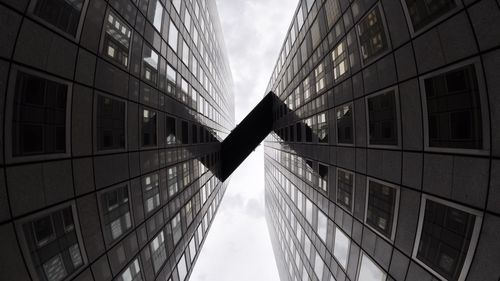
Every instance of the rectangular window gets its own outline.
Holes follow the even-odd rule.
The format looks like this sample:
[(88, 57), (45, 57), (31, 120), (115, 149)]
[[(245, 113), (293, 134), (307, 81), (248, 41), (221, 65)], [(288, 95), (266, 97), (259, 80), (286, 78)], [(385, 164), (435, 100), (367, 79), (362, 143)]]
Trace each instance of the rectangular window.
[(412, 27), (414, 32), (416, 32), (440, 18), (457, 7), (456, 1), (454, 0), (405, 0), (408, 14), (411, 20)]
[(102, 150), (125, 149), (125, 102), (106, 96), (98, 95), (97, 100), (97, 114), (96, 118), (97, 142), (97, 150), (102, 151)]
[(300, 122), (298, 123), (296, 123), (296, 137), (297, 135), (296, 140), (298, 142), (302, 142), (302, 123)]
[(153, 261), (153, 265), (155, 273), (159, 273), (158, 272), (166, 260), (166, 252), (164, 234), (163, 230), (149, 243), (151, 253), (151, 257)]
[(143, 177), (143, 194), (145, 209), (147, 214), (158, 208), (160, 204), (159, 183), (159, 179), (158, 172), (150, 175)]
[(364, 253), (362, 253), (360, 258), (359, 269), (357, 279), (359, 281), (385, 281), (386, 279), (386, 273), (374, 262)]
[(193, 144), (199, 143), (198, 142), (198, 126), (194, 124), (192, 124), (192, 138)]
[(304, 19), (303, 12), (301, 4), (300, 7), (297, 13), (297, 17), (296, 15), (298, 27), (299, 31), (300, 31), (304, 23)]
[(180, 213), (179, 213), (172, 219), (171, 223), (173, 235), (173, 239), (174, 245), (177, 245), (182, 236), (181, 220)]
[(395, 231), (395, 227), (397, 216), (397, 210), (399, 202), (399, 189), (398, 187), (370, 179), (367, 179), (368, 184), (368, 189), (366, 197), (365, 223), (377, 232), (388, 239), (392, 241)]
[(153, 26), (158, 30), (156, 31), (161, 32), (162, 22), (164, 10), (162, 5), (159, 0), (153, 0), (149, 2), (148, 17), (151, 22), (152, 20)]
[(315, 70), (316, 88), (316, 93), (320, 93), (325, 87), (325, 79), (323, 63), (320, 63), (316, 69)]
[(132, 226), (130, 210), (128, 188), (127, 186), (122, 186), (103, 192), (100, 196), (100, 200), (102, 215), (102, 222), (104, 226), (104, 235), (108, 244), (111, 244), (118, 239), (129, 230)]
[(167, 144), (176, 144), (177, 140), (176, 135), (176, 119), (173, 117), (166, 116), (166, 140)]
[[(178, 41), (178, 30), (174, 23), (171, 20), (169, 26), (168, 40), (168, 44), (172, 49), (175, 53), (177, 53)], [(181, 1), (179, 0), (178, 0), (179, 2)]]
[(308, 100), (310, 97), (310, 84), (309, 79), (310, 78), (306, 77), (303, 82), (304, 99), (304, 102), (308, 101)]
[(352, 213), (353, 206), (354, 180), (354, 174), (341, 169), (337, 169), (337, 195), (336, 201), (340, 206), (344, 208), (348, 211)]
[(383, 53), (388, 49), (388, 43), (383, 20), (380, 10), (380, 8), (378, 5), (368, 13), (360, 22), (357, 26), (358, 35), (361, 52), (364, 64), (377, 57)]
[(69, 85), (46, 79), (39, 76), (18, 71), (16, 78), (14, 102), (12, 120), (12, 152), (13, 156), (27, 156), (45, 154), (66, 153), (66, 146), (67, 138), (66, 127), (67, 103), (69, 92)]
[(73, 205), (68, 206), (66, 205), (43, 215), (29, 220), (21, 226), (26, 240), (25, 244), (28, 248), (27, 256), (29, 256), (34, 270), (33, 274), (37, 275), (39, 280), (58, 281), (67, 278), (80, 269), (85, 263), (80, 246), (79, 235), (75, 226), (74, 215), (75, 217)]
[(173, 166), (167, 169), (168, 177), (168, 189), (169, 197), (171, 197), (175, 195), (178, 191), (178, 185), (177, 170), (177, 166)]
[(325, 4), (326, 18), (327, 18), (328, 28), (329, 29), (335, 24), (340, 17), (341, 15), (340, 4), (339, 6), (338, 0), (327, 0)]
[(347, 269), (347, 265), (349, 257), (350, 243), (349, 237), (341, 230), (337, 227), (335, 227), (335, 231), (334, 252), (334, 256), (338, 263), (345, 269)]
[(181, 13), (181, 0), (172, 0), (173, 5), (175, 9), (180, 16)]
[(318, 209), (318, 222), (317, 233), (324, 243), (326, 243), (327, 233), (327, 228), (328, 220), (326, 216), (323, 212)]
[(318, 183), (319, 186), (322, 191), (327, 192), (328, 190), (328, 166), (327, 166), (320, 164), (319, 163), (318, 174), (319, 174)]
[(33, 6), (33, 14), (53, 26), (65, 33), (69, 34), (73, 37), (77, 37), (80, 19), (85, 2), (84, 0), (74, 0), (70, 1), (64, 0), (37, 0)]
[(142, 69), (143, 75), (142, 75), (144, 79), (154, 84), (156, 84), (158, 76), (158, 68), (159, 56), (152, 48), (145, 44), (143, 46), (143, 67)]
[(312, 142), (312, 135), (313, 129), (312, 131), (313, 125), (313, 119), (312, 117), (305, 120), (305, 141), (308, 142)]
[(116, 278), (116, 281), (143, 281), (142, 276), (140, 271), (140, 265), (138, 259), (136, 259), (131, 263), (130, 263), (128, 267)]
[(327, 116), (326, 111), (325, 113), (321, 113), (316, 116), (317, 118), (317, 130), (318, 142), (321, 143), (328, 143), (328, 129)]
[(428, 141), (430, 147), (460, 148), (467, 149), (483, 149), (483, 138), (482, 117), (480, 96), (478, 82), (476, 75), (475, 65), (472, 64), (456, 69), (428, 78), (424, 80), (425, 90), (425, 97), (428, 122)]
[(183, 185), (184, 187), (188, 186), (191, 180), (190, 173), (190, 167), (189, 162), (186, 162), (182, 163), (183, 183)]
[(108, 9), (108, 14), (104, 26), (104, 33), (102, 53), (113, 61), (124, 67), (128, 67), (129, 59), (129, 55), (131, 36), (131, 29), (125, 22), (125, 21), (118, 17), (115, 13)]
[(339, 43), (334, 49), (331, 54), (332, 57), (333, 67), (334, 80), (336, 81), (346, 73), (349, 67), (349, 63), (346, 45), (346, 41), (344, 40)]
[(177, 74), (175, 70), (168, 64), (167, 65), (166, 73), (167, 79), (167, 93), (174, 97), (176, 96), (176, 82)]
[(181, 140), (182, 144), (188, 144), (189, 142), (189, 135), (188, 122), (184, 121), (182, 121), (181, 124)]
[(182, 61), (185, 65), (189, 67), (189, 55), (190, 51), (188, 46), (186, 42), (186, 41), (183, 40), (182, 49)]
[(477, 241), (482, 217), (480, 212), (449, 202), (439, 199), (423, 195), (416, 240), (413, 252), (413, 257), (417, 259), (421, 264), (445, 280), (465, 280), (470, 263), (465, 260), (471, 260)]
[(399, 124), (398, 119), (398, 107), (396, 95), (396, 91), (393, 89), (382, 93), (373, 95), (367, 98), (368, 123), (369, 123), (368, 129), (369, 141), (369, 145), (384, 145), (397, 146), (399, 142), (398, 131)]
[(353, 144), (353, 116), (352, 112), (353, 110), (353, 106), (352, 104), (353, 103), (341, 106), (336, 109), (337, 136), (337, 143), (342, 144)]
[(142, 124), (141, 128), (142, 134), (142, 145), (143, 147), (152, 146), (156, 146), (157, 144), (157, 133), (156, 135), (157, 126), (156, 121), (157, 123), (157, 116), (156, 112), (151, 110), (145, 109), (143, 109)]
[(179, 275), (179, 280), (181, 281), (185, 281), (187, 274), (188, 269), (187, 268), (186, 263), (185, 254), (183, 254), (177, 265), (177, 267)]

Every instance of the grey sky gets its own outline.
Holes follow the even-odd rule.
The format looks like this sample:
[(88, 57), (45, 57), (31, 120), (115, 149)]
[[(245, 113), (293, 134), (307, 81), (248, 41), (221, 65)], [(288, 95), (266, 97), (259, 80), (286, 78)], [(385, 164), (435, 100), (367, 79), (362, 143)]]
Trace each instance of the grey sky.
[[(261, 144), (236, 171), (231, 178), (230, 184), (216, 216), (191, 277), (192, 281), (273, 281), (279, 279), (264, 214), (264, 156)], [(241, 121), (247, 114), (263, 97), (287, 30), (298, 2), (297, 0), (217, 0), (217, 4), (233, 76), (236, 107), (236, 122)]]

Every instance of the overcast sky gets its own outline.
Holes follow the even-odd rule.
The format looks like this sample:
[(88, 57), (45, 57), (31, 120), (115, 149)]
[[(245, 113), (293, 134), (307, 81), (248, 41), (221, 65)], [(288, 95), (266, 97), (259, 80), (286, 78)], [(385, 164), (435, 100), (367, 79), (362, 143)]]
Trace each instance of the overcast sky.
[[(195, 281), (278, 281), (279, 279), (265, 218), (264, 195), (264, 158), (261, 144), (232, 175), (230, 183), (197, 262), (190, 280)], [(235, 85), (236, 121), (240, 122), (263, 97), (272, 71), (297, 4), (298, 0), (216, 0)]]

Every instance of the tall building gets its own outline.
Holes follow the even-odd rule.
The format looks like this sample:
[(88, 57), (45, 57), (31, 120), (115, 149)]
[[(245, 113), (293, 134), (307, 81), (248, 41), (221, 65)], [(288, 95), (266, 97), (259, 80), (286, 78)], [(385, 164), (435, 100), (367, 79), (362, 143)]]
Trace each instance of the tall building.
[(227, 185), (214, 176), (220, 168), (220, 143), (234, 126), (234, 105), (231, 74), (214, 0), (0, 0), (0, 129), (2, 133), (0, 157), (0, 280), (17, 281), (117, 280), (122, 281), (140, 280), (185, 281), (189, 276)]
[(360, 281), (500, 280), (500, 241), (496, 235), (500, 230), (500, 86), (500, 2), (493, 0), (470, 1), (448, 0), (301, 0), (297, 8), (268, 86), (280, 98), (274, 107), (274, 131), (265, 141), (266, 215), (281, 280)]

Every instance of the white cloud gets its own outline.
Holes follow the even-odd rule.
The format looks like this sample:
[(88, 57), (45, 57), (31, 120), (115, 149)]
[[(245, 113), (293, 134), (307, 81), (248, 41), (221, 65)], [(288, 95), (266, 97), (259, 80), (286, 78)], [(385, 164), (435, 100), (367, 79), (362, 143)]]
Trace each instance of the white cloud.
[[(279, 279), (265, 218), (264, 193), (264, 160), (263, 147), (261, 144), (234, 173), (230, 183), (191, 277), (192, 281), (253, 281), (258, 280), (273, 281)], [(217, 4), (234, 81), (236, 121), (240, 122), (263, 97), (271, 74), (298, 2), (297, 0), (217, 0)]]

